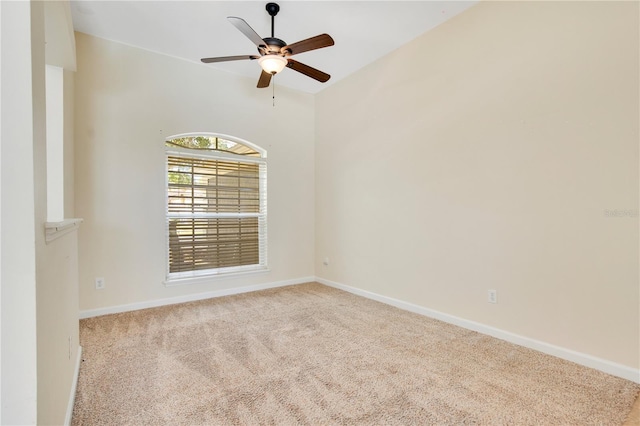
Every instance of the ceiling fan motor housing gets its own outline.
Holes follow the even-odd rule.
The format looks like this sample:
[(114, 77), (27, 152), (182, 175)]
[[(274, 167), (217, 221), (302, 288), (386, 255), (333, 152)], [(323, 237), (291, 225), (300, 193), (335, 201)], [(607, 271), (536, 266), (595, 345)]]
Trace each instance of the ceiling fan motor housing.
[(273, 37), (267, 37), (263, 39), (267, 47), (269, 52), (278, 54), (282, 52), (281, 51), (281, 49), (287, 45), (283, 40)]

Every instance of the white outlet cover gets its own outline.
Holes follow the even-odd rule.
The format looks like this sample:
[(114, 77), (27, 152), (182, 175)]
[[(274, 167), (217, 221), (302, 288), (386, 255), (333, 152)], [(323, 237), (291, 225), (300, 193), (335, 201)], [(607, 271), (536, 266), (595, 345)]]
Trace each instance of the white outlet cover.
[(97, 277), (95, 280), (95, 288), (98, 289), (104, 289), (105, 287), (105, 279), (102, 277)]

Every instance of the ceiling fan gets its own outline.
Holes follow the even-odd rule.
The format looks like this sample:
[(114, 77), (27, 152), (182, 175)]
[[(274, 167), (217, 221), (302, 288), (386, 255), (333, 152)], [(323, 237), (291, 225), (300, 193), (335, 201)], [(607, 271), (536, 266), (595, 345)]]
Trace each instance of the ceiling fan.
[(259, 55), (244, 55), (208, 58), (202, 58), (201, 62), (208, 63), (242, 60), (253, 60), (257, 59), (262, 69), (257, 85), (258, 89), (269, 87), (272, 76), (278, 73), (287, 67), (323, 83), (330, 79), (330, 75), (290, 58), (293, 55), (334, 45), (334, 40), (327, 34), (323, 34), (293, 43), (288, 44), (274, 36), (274, 19), (280, 9), (279, 5), (275, 3), (268, 3), (265, 8), (271, 17), (271, 37), (262, 38), (251, 28), (247, 22), (240, 18), (231, 16), (227, 18), (231, 23), (257, 46)]

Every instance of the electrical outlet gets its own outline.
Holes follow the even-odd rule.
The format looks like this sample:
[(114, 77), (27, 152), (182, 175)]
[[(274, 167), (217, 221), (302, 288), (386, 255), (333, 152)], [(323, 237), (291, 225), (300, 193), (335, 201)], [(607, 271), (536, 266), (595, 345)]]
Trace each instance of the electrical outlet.
[(323, 265), (328, 266), (329, 264), (329, 258), (327, 257), (325, 257), (323, 261)]
[(101, 277), (96, 277), (95, 280), (95, 288), (99, 290), (105, 288), (105, 278)]
[(488, 289), (488, 302), (491, 303), (496, 304), (497, 302), (497, 290), (490, 289), (489, 291)]

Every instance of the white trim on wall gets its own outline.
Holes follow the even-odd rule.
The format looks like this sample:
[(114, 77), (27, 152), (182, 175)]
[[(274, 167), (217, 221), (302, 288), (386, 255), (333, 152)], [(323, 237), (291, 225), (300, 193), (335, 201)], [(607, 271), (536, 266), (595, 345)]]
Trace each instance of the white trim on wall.
[(476, 322), (413, 304), (318, 277), (311, 276), (287, 280), (241, 287), (231, 288), (175, 297), (95, 309), (80, 311), (80, 319), (155, 307), (232, 295), (286, 286), (312, 282), (316, 282), (402, 309), (487, 335), (569, 361), (638, 383), (640, 383), (640, 370), (582, 353), (523, 336)]
[(479, 323), (392, 298), (339, 283), (318, 277), (315, 278), (316, 282), (399, 308), (411, 312), (415, 313), (487, 335), (569, 361), (638, 383), (640, 383), (640, 370), (582, 353), (550, 344)]
[(73, 410), (75, 402), (75, 398), (80, 367), (82, 360), (82, 347), (78, 346), (76, 363), (74, 373), (72, 384), (69, 397), (67, 409), (65, 417), (64, 426), (70, 426), (72, 420)]
[(169, 305), (207, 299), (238, 294), (285, 286), (314, 282), (316, 278), (312, 276), (261, 284), (217, 290), (174, 297), (134, 303), (109, 307), (80, 311), (79, 318), (82, 319), (111, 314)]

